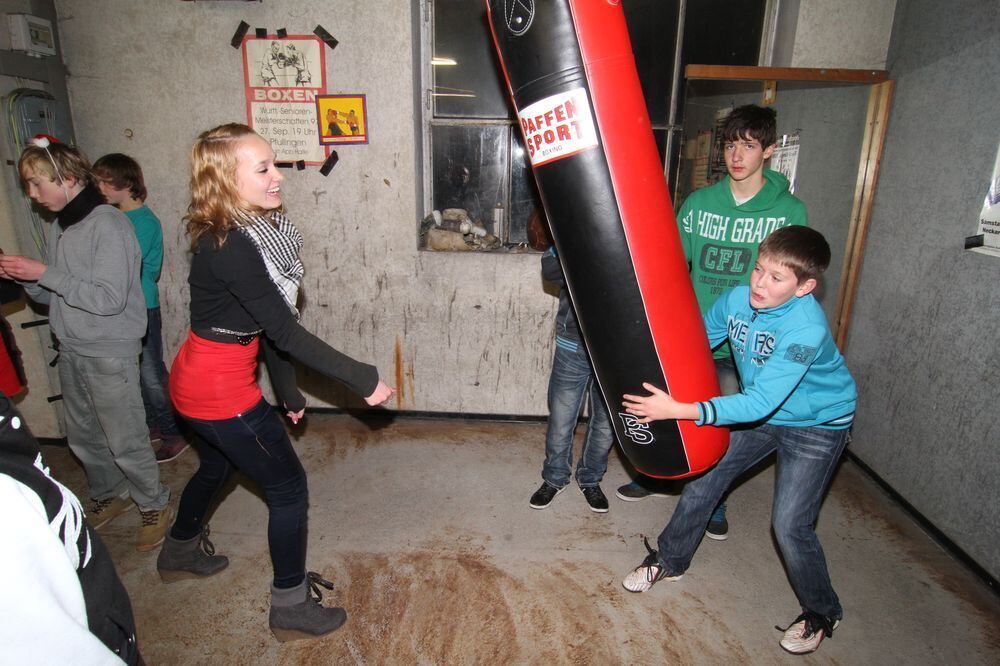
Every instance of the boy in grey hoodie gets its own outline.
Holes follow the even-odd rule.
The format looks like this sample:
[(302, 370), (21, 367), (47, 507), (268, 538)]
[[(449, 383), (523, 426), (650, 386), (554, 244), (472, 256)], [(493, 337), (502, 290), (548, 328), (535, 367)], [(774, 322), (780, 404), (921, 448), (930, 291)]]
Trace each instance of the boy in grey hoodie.
[(138, 378), (138, 360), (146, 322), (145, 303), (140, 284), (140, 249), (126, 215), (107, 203), (92, 182), (88, 160), (80, 151), (40, 135), (22, 153), (17, 167), (27, 194), (38, 206), (57, 214), (49, 235), (46, 263), (27, 257), (0, 254), (0, 277), (18, 280), (32, 300), (49, 306), (50, 327), (59, 347), (58, 368), (65, 410), (68, 444), (85, 468), (94, 502), (87, 516), (96, 530), (131, 507), (130, 496), (143, 516), (136, 549), (150, 551), (161, 544), (171, 520), (168, 488), (161, 483), (157, 465), (147, 434)]

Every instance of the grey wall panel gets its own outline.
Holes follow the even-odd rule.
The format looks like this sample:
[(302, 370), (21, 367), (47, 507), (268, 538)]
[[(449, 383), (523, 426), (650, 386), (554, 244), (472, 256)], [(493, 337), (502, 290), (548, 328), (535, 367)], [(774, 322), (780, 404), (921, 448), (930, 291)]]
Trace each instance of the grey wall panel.
[[(420, 65), (414, 61), (412, 0), (328, 2), (324, 0), (268, 0), (262, 3), (107, 0), (56, 0), (79, 142), (93, 158), (115, 150), (133, 155), (144, 168), (152, 207), (164, 224), (165, 258), (160, 290), (164, 321), (165, 355), (169, 364), (186, 334), (188, 323), (187, 252), (182, 222), (188, 203), (188, 151), (197, 134), (219, 123), (246, 120), (241, 54), (229, 42), (241, 19), (255, 28), (286, 28), (290, 34), (309, 34), (318, 23), (340, 40), (336, 50), (325, 49), (329, 92), (367, 95), (370, 144), (337, 147), (340, 161), (327, 178), (315, 167), (287, 171), (283, 189), (290, 217), (306, 237), (303, 324), (344, 352), (377, 365), (386, 380), (402, 389), (392, 405), (401, 409), (463, 413), (544, 414), (557, 299), (543, 291), (538, 254), (433, 253), (416, 251), (416, 221), (425, 215), (414, 194), (422, 167), (416, 160), (413, 81)], [(305, 372), (300, 375), (311, 406), (342, 406), (359, 404), (336, 383)]]
[(993, 0), (942, 3), (935, 0), (911, 0), (898, 4), (888, 66), (896, 87), (885, 152), (848, 348), (848, 361), (859, 382), (860, 400), (852, 450), (909, 502), (995, 577), (1000, 575), (1000, 529), (1000, 431), (997, 404), (1000, 358), (997, 330), (1000, 325), (1000, 259), (962, 250), (964, 237), (973, 234), (1000, 140), (1000, 15)]
[(798, 4), (791, 67), (835, 67), (839, 68), (884, 69), (896, 0), (809, 0)]

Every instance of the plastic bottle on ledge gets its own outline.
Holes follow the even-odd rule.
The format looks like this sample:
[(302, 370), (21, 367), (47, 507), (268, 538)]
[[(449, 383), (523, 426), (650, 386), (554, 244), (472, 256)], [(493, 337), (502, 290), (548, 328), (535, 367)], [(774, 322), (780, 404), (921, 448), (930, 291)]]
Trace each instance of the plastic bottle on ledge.
[(505, 215), (504, 206), (498, 202), (493, 209), (493, 233), (502, 240), (506, 237), (504, 226), (505, 220)]

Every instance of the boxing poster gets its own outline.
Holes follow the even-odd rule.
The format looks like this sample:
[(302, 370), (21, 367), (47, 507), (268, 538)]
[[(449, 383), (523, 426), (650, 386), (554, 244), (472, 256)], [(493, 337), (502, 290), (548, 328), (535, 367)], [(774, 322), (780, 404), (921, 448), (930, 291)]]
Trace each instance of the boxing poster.
[(318, 36), (298, 35), (281, 38), (270, 35), (264, 38), (245, 36), (242, 46), (248, 125), (272, 144), (278, 162), (304, 162), (308, 165), (322, 165), (326, 158), (328, 150), (317, 141), (319, 122), (317, 114), (317, 98), (326, 91), (324, 44)]

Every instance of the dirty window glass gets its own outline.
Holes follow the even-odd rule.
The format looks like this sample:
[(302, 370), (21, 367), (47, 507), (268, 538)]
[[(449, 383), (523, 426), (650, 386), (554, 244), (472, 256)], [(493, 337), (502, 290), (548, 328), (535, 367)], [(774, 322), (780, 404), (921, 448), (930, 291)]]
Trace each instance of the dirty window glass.
[[(440, 228), (437, 218), (446, 210), (463, 210), (479, 235), (465, 235), (466, 244), (458, 240), (455, 248), (497, 251), (526, 251), (528, 218), (541, 204), (524, 152), (486, 19), (484, 2), (476, 0), (436, 0), (420, 4), (424, 47), (423, 105), (425, 177), (424, 216), (420, 224), (420, 248), (426, 248), (426, 230)], [(623, 6), (638, 70), (661, 159), (664, 155), (668, 125), (679, 0), (629, 0)], [(710, 64), (755, 64), (764, 0), (707, 0), (697, 3), (688, 2), (682, 61)], [(730, 16), (739, 8), (749, 17), (737, 22), (719, 20), (718, 16)], [(461, 227), (461, 221), (453, 220), (444, 226)]]

